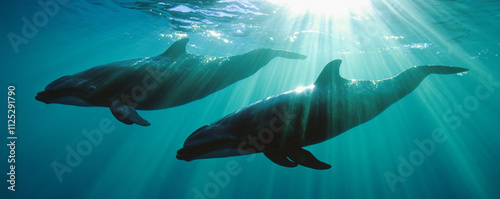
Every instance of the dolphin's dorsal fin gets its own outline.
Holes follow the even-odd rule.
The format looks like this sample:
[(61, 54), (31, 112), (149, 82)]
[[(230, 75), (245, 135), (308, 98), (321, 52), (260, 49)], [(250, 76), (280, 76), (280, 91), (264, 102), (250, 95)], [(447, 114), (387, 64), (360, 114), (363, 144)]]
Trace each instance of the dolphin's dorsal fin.
[(163, 56), (176, 57), (186, 53), (186, 48), (187, 42), (190, 40), (187, 38), (183, 38), (175, 42), (162, 54), (160, 55)]
[(313, 84), (316, 86), (326, 86), (340, 82), (345, 79), (340, 76), (340, 75), (339, 71), (342, 60), (338, 59), (337, 59), (328, 63), (324, 68), (318, 77), (315, 83)]

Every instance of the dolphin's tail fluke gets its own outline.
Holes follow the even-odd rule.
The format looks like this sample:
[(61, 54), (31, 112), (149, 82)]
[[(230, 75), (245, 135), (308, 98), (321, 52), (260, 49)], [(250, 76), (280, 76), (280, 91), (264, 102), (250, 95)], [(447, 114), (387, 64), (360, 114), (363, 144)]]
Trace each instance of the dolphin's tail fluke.
[[(464, 68), (458, 67), (438, 65), (425, 65), (421, 66), (416, 66), (408, 69), (404, 71), (392, 78), (386, 79), (378, 84), (381, 92), (389, 92), (384, 95), (386, 97), (385, 102), (387, 101), (389, 105), (402, 98), (411, 92), (430, 74), (454, 74), (464, 72), (468, 70)], [(387, 96), (392, 96), (388, 98)]]
[(415, 84), (415, 87), (427, 76), (430, 74), (454, 74), (464, 72), (469, 70), (464, 68), (451, 66), (435, 65), (424, 65), (422, 66), (416, 66), (408, 69), (399, 74), (393, 78), (397, 82), (404, 84), (408, 84), (412, 85)]
[(451, 66), (435, 65), (425, 65), (423, 66), (416, 66), (417, 69), (421, 72), (423, 72), (423, 75), (432, 74), (454, 74), (464, 72), (469, 70), (465, 68)]

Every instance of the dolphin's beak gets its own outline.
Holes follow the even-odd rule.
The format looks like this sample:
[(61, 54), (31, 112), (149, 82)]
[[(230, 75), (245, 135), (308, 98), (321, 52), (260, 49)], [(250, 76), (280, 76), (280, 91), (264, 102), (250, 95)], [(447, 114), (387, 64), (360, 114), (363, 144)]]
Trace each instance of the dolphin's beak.
[(81, 106), (87, 107), (92, 105), (87, 102), (86, 101), (71, 94), (71, 92), (61, 91), (41, 91), (43, 92), (39, 92), (35, 98), (38, 101), (45, 102), (43, 103), (49, 104), (53, 103), (70, 105)]
[(81, 79), (76, 79), (71, 76), (64, 76), (52, 82), (46, 87), (44, 91), (38, 93), (35, 97), (36, 100), (46, 103), (46, 104), (55, 103), (71, 105), (82, 106), (91, 106), (89, 103), (77, 96), (82, 92), (78, 87), (78, 83), (82, 81)]
[(223, 157), (233, 156), (240, 155), (244, 155), (243, 153), (239, 153), (238, 148), (240, 141), (234, 136), (229, 133), (227, 133), (223, 127), (215, 125), (205, 125), (194, 132), (188, 137), (184, 144), (184, 147), (177, 151), (176, 159), (190, 161), (196, 159)]
[(51, 100), (49, 93), (48, 95), (46, 91), (43, 91), (38, 93), (37, 94), (35, 97), (36, 100), (39, 101), (43, 102), (47, 104), (51, 103), (50, 100), (51, 102), (50, 98)]
[[(73, 93), (76, 92), (72, 89), (62, 89), (58, 90), (52, 89), (53, 90), (46, 89), (45, 90), (38, 93), (37, 94), (35, 97), (36, 100), (39, 101), (43, 102), (47, 104), (56, 103), (61, 103), (60, 100), (61, 99), (67, 98), (71, 98)], [(67, 103), (63, 103), (61, 104), (65, 104)]]
[(69, 85), (70, 80), (70, 76), (64, 76), (52, 82), (48, 85), (46, 87), (44, 91), (37, 93), (37, 96), (34, 98), (38, 101), (39, 101), (43, 102), (47, 104), (52, 103), (53, 100), (68, 95), (67, 91), (72, 89), (72, 85)]

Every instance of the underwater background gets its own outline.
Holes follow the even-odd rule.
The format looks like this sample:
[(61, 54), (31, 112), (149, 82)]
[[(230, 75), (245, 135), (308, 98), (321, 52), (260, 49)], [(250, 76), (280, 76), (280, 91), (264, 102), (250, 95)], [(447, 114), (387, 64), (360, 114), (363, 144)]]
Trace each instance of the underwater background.
[[(4, 116), (0, 164), (0, 198), (500, 198), (500, 1), (485, 0), (399, 1), (394, 0), (306, 1), (223, 0), (217, 1), (177, 1), (79, 0), (7, 0), (0, 3), (1, 27), (1, 113), (7, 114), (8, 86), (15, 86), (16, 113), (15, 192), (9, 190), (9, 154), (7, 120)], [(332, 165), (332, 169), (321, 171), (303, 167), (287, 168), (274, 164), (262, 154), (186, 162), (175, 158), (176, 152), (191, 133), (200, 127), (261, 99), (313, 83), (325, 65), (333, 59), (343, 59), (340, 74), (347, 79), (381, 79), (391, 77), (412, 66), (435, 64), (463, 67), (471, 70), (457, 75), (430, 75), (410, 94), (390, 107), (374, 119), (330, 140), (306, 148), (319, 159)], [(175, 41), (184, 37), (190, 38), (186, 51), (193, 54), (215, 56), (229, 56), (245, 53), (257, 48), (285, 49), (307, 55), (305, 60), (274, 59), (257, 73), (203, 99), (173, 108), (138, 112), (153, 125), (147, 127), (123, 124), (115, 119), (107, 107), (80, 107), (38, 102), (34, 97), (52, 81), (62, 76), (76, 73), (95, 66), (121, 60), (160, 55)], [(102, 143), (92, 146), (88, 155), (82, 156), (78, 164), (67, 165), (68, 148), (74, 149), (88, 139), (83, 132), (99, 129), (102, 121), (111, 123), (113, 129), (103, 135)], [(58, 177), (52, 166), (59, 163), (66, 165), (71, 170)], [(35, 30), (22, 30), (27, 23), (33, 23)], [(228, 175), (228, 165), (235, 166), (236, 170)], [(436, 143), (435, 134), (442, 136)]]

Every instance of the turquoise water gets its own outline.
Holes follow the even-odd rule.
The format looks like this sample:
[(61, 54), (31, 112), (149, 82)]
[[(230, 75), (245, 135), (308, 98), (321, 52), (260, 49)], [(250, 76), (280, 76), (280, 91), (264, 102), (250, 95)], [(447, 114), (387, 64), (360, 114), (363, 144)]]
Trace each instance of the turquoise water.
[[(1, 174), (1, 198), (500, 198), (500, 123), (500, 69), (500, 3), (496, 1), (354, 1), (357, 5), (323, 4), (308, 0), (308, 4), (258, 1), (201, 1), (191, 4), (181, 2), (108, 0), (104, 1), (59, 1), (57, 12), (47, 12), (35, 1), (1, 1), (1, 66), (2, 99), (7, 100), (8, 85), (15, 85), (16, 113), (15, 192), (8, 190), (8, 175)], [(190, 162), (176, 160), (175, 155), (189, 135), (200, 127), (261, 99), (313, 83), (325, 65), (333, 59), (342, 59), (341, 76), (351, 79), (384, 79), (415, 65), (440, 64), (470, 68), (469, 72), (458, 75), (432, 75), (426, 78), (415, 91), (386, 110), (376, 118), (333, 139), (305, 148), (332, 166), (331, 170), (319, 171), (303, 167), (285, 168), (272, 163), (263, 155), (197, 160)], [(138, 111), (152, 126), (124, 125), (116, 120), (107, 108), (97, 107), (86, 108), (37, 102), (33, 97), (50, 82), (62, 76), (79, 72), (95, 66), (120, 60), (159, 55), (180, 37), (190, 37), (187, 52), (200, 55), (229, 56), (244, 53), (257, 48), (285, 49), (308, 55), (306, 60), (275, 59), (255, 74), (205, 98), (182, 106), (157, 111)], [(77, 164), (67, 165), (68, 148), (74, 149), (87, 139), (83, 131), (104, 130), (102, 142), (92, 146), (88, 155), (81, 157)], [(3, 145), (1, 149), (1, 171), (9, 173), (7, 127), (3, 127)], [(24, 17), (33, 24), (33, 15), (38, 20), (35, 31), (23, 33)], [(72, 170), (57, 177), (52, 165), (59, 163)], [(25, 43), (11, 43), (12, 33), (24, 38)], [(110, 121), (111, 130), (99, 126)], [(6, 113), (8, 108), (5, 100), (1, 112)]]

